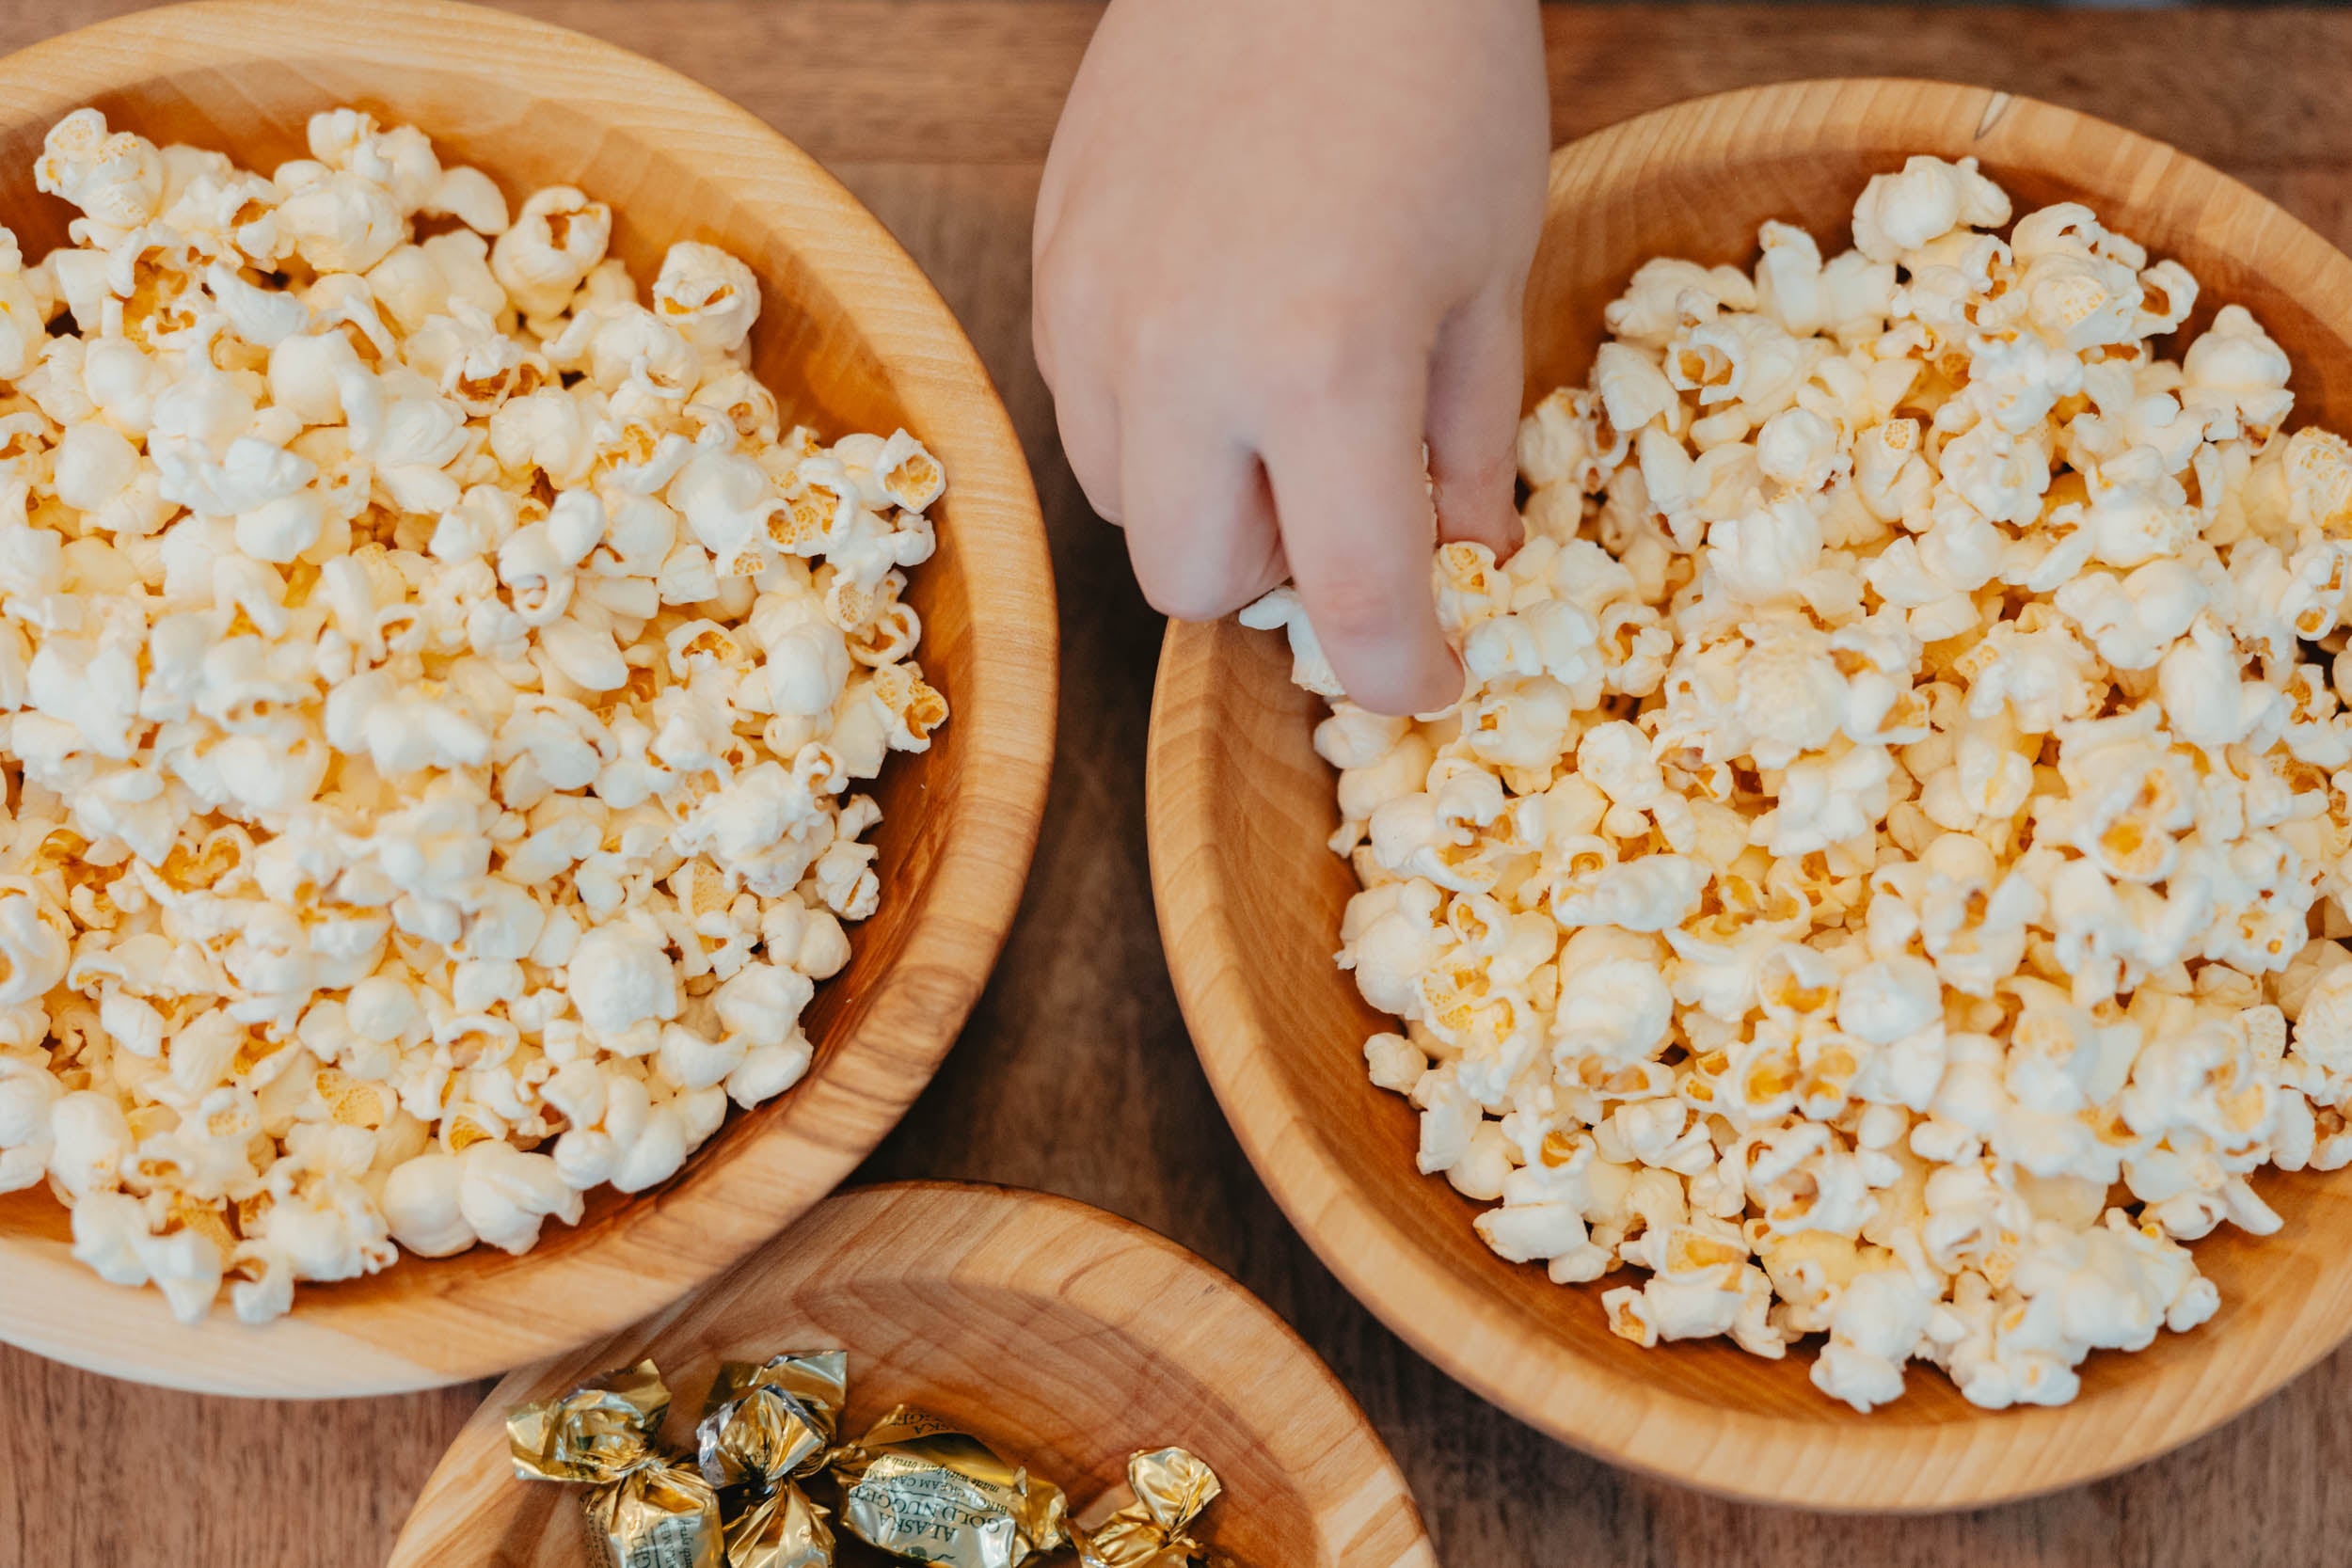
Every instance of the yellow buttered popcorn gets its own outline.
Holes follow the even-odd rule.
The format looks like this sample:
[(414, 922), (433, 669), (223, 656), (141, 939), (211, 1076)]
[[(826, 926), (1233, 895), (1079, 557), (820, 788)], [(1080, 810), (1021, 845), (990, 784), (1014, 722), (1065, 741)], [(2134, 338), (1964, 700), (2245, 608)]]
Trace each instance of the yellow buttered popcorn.
[(748, 365), (759, 285), (737, 258), (691, 241), (669, 250), (646, 297), (609, 247), (612, 212), (569, 186), (508, 198), (481, 170), (444, 166), (423, 134), (343, 108), (312, 118), (307, 156), (262, 175), (195, 147), (157, 147), (82, 109), (52, 130), (36, 168), (40, 187), (76, 205), (71, 244), (30, 264), (0, 230), (0, 1191), (45, 1184), (72, 1209), (76, 1256), (112, 1281), (156, 1286), (191, 1320), (227, 1292), (256, 1322), (289, 1310), (298, 1287), (487, 1243), (520, 1252), (606, 1182), (633, 1193), (669, 1178), (727, 1115), (787, 1092), (811, 1065), (800, 1013), (850, 956), (844, 928), (884, 896), (866, 833), (881, 811), (861, 789), (894, 751), (923, 751), (948, 711), (914, 660), (922, 625), (902, 592), (935, 543), (929, 515), (948, 480), (915, 437), (789, 428)]
[(2225, 1222), (2260, 1235), (2281, 1225), (2250, 1182), (2263, 1168), (2332, 1168), (2352, 1160), (2351, 966), (2340, 942), (2352, 847), (2352, 718), (2345, 714), (2352, 446), (2324, 430), (2287, 431), (2291, 365), (2247, 310), (2224, 306), (2174, 360), (2157, 351), (2195, 312), (2197, 281), (2068, 202), (2021, 215), (1974, 164), (1921, 157), (1871, 181), (1854, 208), (1855, 250), (1827, 260), (1801, 230), (1767, 223), (1752, 271), (1653, 260), (1609, 308), (1589, 383), (1538, 402), (1518, 432), (1527, 543), (1506, 562), (1461, 543), (1438, 550), (1432, 589), (1468, 675), (1458, 705), (1418, 721), (1387, 720), (1348, 704), (1288, 589), (1244, 612), (1247, 625), (1288, 631), (1297, 682), (1332, 699), (1316, 748), (1338, 770), (1342, 852), (1364, 884), (1343, 918), (1340, 963), (1395, 1025), (1365, 1042), (1370, 1076), (1420, 1111), (1419, 1164), (1481, 1204), (1481, 1238), (1565, 1284), (1621, 1276), (1599, 1298), (1611, 1327), (1640, 1343), (1721, 1335), (1765, 1357), (1822, 1334), (1813, 1382), (1864, 1411), (1899, 1396), (1910, 1362), (1934, 1363), (1979, 1405), (2069, 1401), (2084, 1356), (2197, 1326), (2218, 1304), (2185, 1245)]

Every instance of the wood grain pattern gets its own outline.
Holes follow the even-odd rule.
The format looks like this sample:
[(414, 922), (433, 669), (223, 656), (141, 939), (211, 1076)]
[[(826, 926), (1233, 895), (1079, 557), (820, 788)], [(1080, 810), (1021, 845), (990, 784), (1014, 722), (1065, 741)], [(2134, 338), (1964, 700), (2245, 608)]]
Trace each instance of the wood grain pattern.
[[(2090, 18), (2076, 10), (2017, 6), (1658, 5), (1547, 5), (1545, 22), (1556, 144), (1692, 96), (1771, 81), (1847, 75), (1916, 76), (1990, 85), (2066, 103), (2137, 129), (2245, 176), (2260, 169), (2334, 169), (2352, 160), (2352, 120), (2335, 111), (2336, 85), (2352, 76), (2352, 18), (2307, 8), (2181, 9), (2154, 18)], [(1024, 165), (1042, 160), (1068, 85), (1102, 8), (1096, 0), (497, 0), (501, 8), (591, 34), (687, 72), (780, 129), (820, 161)], [(0, 50), (19, 49), (75, 24), (140, 9), (150, 0), (0, 0)]]
[[(2228, 1420), (2330, 1352), (2352, 1331), (2352, 1178), (2272, 1174), (2263, 1187), (2288, 1225), (2269, 1239), (2228, 1229), (2195, 1249), (2224, 1305), (2203, 1329), (2085, 1365), (2081, 1398), (2062, 1408), (1984, 1413), (1930, 1370), (1914, 1374), (1904, 1399), (1867, 1418), (1823, 1397), (1808, 1383), (1809, 1353), (1769, 1363), (1719, 1339), (1642, 1351), (1610, 1333), (1597, 1298), (1613, 1280), (1564, 1289), (1489, 1252), (1469, 1225), (1479, 1206), (1415, 1170), (1416, 1114), (1366, 1080), (1360, 1042), (1389, 1024), (1329, 961), (1354, 874), (1324, 847), (1338, 822), (1329, 772), (1308, 742), (1321, 703), (1289, 685), (1284, 644), (1230, 623), (1171, 626), (1163, 655), (1152, 721), (1149, 816), (1155, 891), (1172, 974), (1197, 1049), (1248, 1153), (1291, 1218), (1345, 1285), (1425, 1355), (1530, 1423), (1607, 1459), (1739, 1498), (1828, 1508), (1908, 1510), (1973, 1507), (2073, 1484), (2144, 1461)], [(1854, 198), (1870, 176), (1919, 152), (1977, 157), (2024, 210), (2081, 199), (2114, 229), (2185, 264), (2203, 286), (2191, 334), (2225, 301), (2250, 308), (2294, 359), (2299, 418), (2335, 424), (2352, 416), (2352, 260), (2249, 188), (2158, 143), (2076, 112), (1979, 88), (1861, 79), (1751, 88), (1650, 114), (1572, 144), (1553, 156), (1547, 228), (1528, 288), (1526, 402), (1586, 378), (1605, 306), (1651, 256), (1749, 264), (1761, 221), (1790, 220), (1842, 248)]]
[(804, 1222), (679, 1307), (602, 1343), (508, 1376), (481, 1405), (426, 1484), (392, 1552), (389, 1568), (567, 1568), (580, 1560), (575, 1498), (555, 1487), (516, 1482), (506, 1461), (505, 1414), (516, 1404), (556, 1397), (599, 1370), (652, 1356), (674, 1389), (673, 1437), (689, 1432), (720, 1360), (766, 1357), (787, 1349), (843, 1348), (850, 1354), (847, 1437), (900, 1402), (916, 1402), (962, 1424), (1066, 1489), (1074, 1513), (1121, 1479), (1130, 1453), (1176, 1442), (1216, 1469), (1230, 1501), (1208, 1513), (1202, 1539), (1248, 1562), (1293, 1568), (1436, 1568), (1436, 1560), (1397, 1468), (1345, 1390), (1281, 1322), (1229, 1278), (1153, 1232), (1072, 1200), (993, 1186), (920, 1181), (865, 1189), (821, 1204)]
[[(1021, 914), (958, 1048), (862, 1175), (968, 1177), (1051, 1188), (1143, 1221), (1226, 1269), (1293, 1324), (1352, 1389), (1411, 1481), (1442, 1560), (1455, 1568), (2334, 1568), (2352, 1527), (2352, 1351), (2341, 1352), (2218, 1433), (2125, 1475), (2029, 1502), (1942, 1516), (1839, 1516), (1732, 1503), (1609, 1465), (1532, 1432), (1409, 1351), (1340, 1287), (1297, 1238), (1240, 1153), (1191, 1051), (1161, 959), (1142, 852), (1144, 727), (1160, 628), (1132, 587), (1120, 534), (1093, 520), (1057, 455), (1050, 405), (1028, 354), (1025, 296), (1035, 163), (1092, 11), (1059, 0), (952, 0), (945, 7), (816, 0), (685, 0), (698, 22), (664, 25), (677, 0), (532, 5), (531, 14), (602, 31), (742, 101), (827, 162), (934, 278), (995, 377), (1037, 473), (1060, 592), (1064, 709), (1049, 809)], [(378, 1568), (421, 1486), (487, 1386), (295, 1406), (141, 1389), (0, 1348), (0, 1564), (62, 1568)], [(1618, 11), (1565, 10), (1551, 17), (1555, 83), (1581, 74), (1637, 109), (1762, 78), (1768, 56), (1787, 74), (1934, 70), (1938, 47), (1973, 51), (1951, 73), (2011, 84), (2157, 135), (2243, 177), (2341, 245), (2352, 244), (2352, 125), (2334, 107), (2352, 51), (2352, 14), (2073, 11), (2027, 42), (2012, 11), (1915, 8), (1648, 8), (1637, 61), (1612, 83), (1609, 60), (1563, 57)], [(121, 0), (0, 0), (0, 48), (12, 48), (124, 6)], [(733, 16), (789, 8), (838, 21), (773, 58), (732, 48)], [(1079, 14), (1044, 55), (978, 32), (1009, 12)], [(851, 102), (832, 90), (879, 50), (934, 85), (925, 106), (882, 77)], [(966, 95), (1015, 78), (1053, 103), (1013, 104), (1009, 133), (965, 111)], [(939, 9), (961, 17), (956, 48), (932, 48), (905, 17)], [(910, 147), (896, 121), (919, 109), (954, 127), (954, 138)], [(1556, 108), (1577, 134), (1604, 122), (1589, 97)], [(1887, 34), (1900, 53), (1874, 60), (1849, 39)]]
[(587, 1217), (518, 1259), (485, 1248), (299, 1292), (292, 1316), (257, 1329), (220, 1310), (194, 1327), (173, 1322), (158, 1293), (106, 1287), (71, 1258), (67, 1214), (42, 1191), (0, 1198), (0, 1339), (103, 1371), (205, 1391), (292, 1395), (374, 1393), (480, 1377), (612, 1331), (720, 1272), (838, 1184), (910, 1104), (962, 1025), (1009, 925), (1034, 842), (1050, 762), (1056, 671), (1053, 594), (1035, 497), (1014, 432), (968, 341), (919, 270), (840, 185), (771, 130), (717, 96), (620, 50), (529, 21), (462, 6), (358, 0), (295, 7), (239, 2), (163, 9), (47, 42), (0, 64), (0, 203), (31, 253), (63, 241), (63, 206), (32, 191), (29, 167), (48, 124), (86, 101), (157, 141), (189, 141), (265, 169), (298, 152), (309, 114), (349, 102), (427, 130), (447, 157), (485, 167), (516, 195), (552, 182), (581, 185), (615, 209), (614, 249), (645, 279), (675, 239), (707, 239), (744, 260), (761, 277), (766, 304), (754, 338), (755, 367), (792, 419), (830, 431), (916, 429), (952, 476), (936, 551), (907, 595), (924, 620), (923, 663), (949, 699), (953, 717), (930, 751), (887, 768), (879, 784), (882, 908), (856, 930), (851, 965), (820, 991), (804, 1020), (818, 1060), (792, 1093), (731, 1121), (672, 1182), (635, 1196), (592, 1194)]

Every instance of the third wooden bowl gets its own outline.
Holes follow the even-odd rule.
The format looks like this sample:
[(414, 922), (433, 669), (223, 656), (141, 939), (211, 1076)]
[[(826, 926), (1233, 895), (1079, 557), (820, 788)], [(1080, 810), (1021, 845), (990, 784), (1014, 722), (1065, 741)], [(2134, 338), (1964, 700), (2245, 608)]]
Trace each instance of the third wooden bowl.
[(754, 365), (787, 414), (829, 435), (905, 427), (928, 444), (950, 476), (935, 557), (910, 575), (925, 630), (918, 658), (953, 710), (927, 754), (894, 758), (879, 781), (881, 910), (852, 931), (852, 963), (819, 990), (806, 1020), (818, 1058), (795, 1090), (728, 1125), (667, 1185), (631, 1197), (597, 1193), (579, 1227), (549, 1227), (538, 1249), (515, 1259), (485, 1247), (444, 1260), (408, 1259), (367, 1280), (301, 1289), (292, 1316), (256, 1330), (220, 1307), (194, 1329), (174, 1323), (157, 1293), (109, 1287), (71, 1259), (68, 1214), (39, 1189), (0, 1198), (0, 1340), (100, 1370), (199, 1390), (275, 1395), (357, 1394), (487, 1376), (615, 1329), (715, 1275), (782, 1227), (844, 1179), (924, 1086), (978, 994), (1015, 910), (1043, 806), (1056, 704), (1056, 607), (1036, 497), (1014, 432), (970, 343), (930, 285), (881, 225), (811, 159), (743, 109), (642, 57), (564, 30), (486, 9), (413, 0), (236, 1), (152, 10), (68, 34), (0, 63), (0, 214), (33, 257), (64, 241), (67, 208), (33, 190), (32, 166), (48, 125), (84, 103), (158, 142), (189, 141), (264, 170), (303, 152), (306, 117), (345, 103), (425, 130), (448, 160), (481, 166), (516, 203), (534, 187), (574, 182), (615, 211), (613, 247), (643, 281), (675, 240), (711, 241), (745, 260), (764, 287)]
[(850, 1353), (846, 1438), (898, 1402), (915, 1402), (958, 1421), (1066, 1489), (1074, 1513), (1120, 1479), (1130, 1452), (1174, 1444), (1195, 1451), (1216, 1470), (1226, 1493), (1202, 1518), (1201, 1538), (1252, 1568), (1438, 1568), (1410, 1497), (1387, 1450), (1338, 1381), (1274, 1314), (1228, 1277), (1158, 1234), (1064, 1197), (988, 1186), (920, 1181), (852, 1191), (824, 1203), (794, 1229), (678, 1307), (600, 1344), (513, 1375), (493, 1391), (429, 1479), (392, 1553), (389, 1568), (574, 1568), (588, 1560), (575, 1491), (513, 1478), (502, 1422), (513, 1405), (555, 1397), (601, 1370), (652, 1356), (674, 1389), (672, 1436), (687, 1436), (720, 1360), (836, 1347)]
[[(1320, 702), (1291, 687), (1280, 640), (1227, 623), (1169, 627), (1152, 720), (1149, 812), (1155, 895), (1175, 985), (1203, 1064), (1246, 1149), (1290, 1218), (1343, 1282), (1392, 1328), (1461, 1382), (1547, 1433), (1615, 1462), (1730, 1496), (1820, 1508), (1905, 1510), (1969, 1507), (2078, 1482), (2144, 1461), (2237, 1415), (2325, 1354), (2352, 1330), (2352, 1176), (2267, 1175), (2256, 1183), (2287, 1221), (2278, 1236), (2221, 1232), (2193, 1245), (2223, 1301), (2214, 1321), (2136, 1354), (2093, 1354), (2073, 1405), (1994, 1413), (1969, 1406), (1932, 1367), (1915, 1367), (1904, 1398), (1866, 1418), (1808, 1385), (1809, 1349), (1766, 1363), (1720, 1341), (1640, 1350), (1607, 1331), (1596, 1285), (1565, 1289), (1488, 1251), (1470, 1228), (1475, 1205), (1414, 1169), (1415, 1114), (1367, 1081), (1359, 1046), (1386, 1022), (1331, 963), (1352, 873), (1323, 846), (1337, 818), (1330, 772), (1309, 745)], [(2294, 357), (2298, 420), (2352, 425), (2352, 262), (2266, 199), (2172, 149), (2077, 113), (1979, 87), (1853, 79), (1785, 85), (1702, 99), (1624, 123), (1563, 149), (1552, 161), (1548, 227), (1528, 290), (1526, 398), (1584, 381), (1604, 306), (1649, 256), (1749, 264), (1761, 220), (1782, 218), (1843, 245), (1853, 201), (1867, 179), (1915, 153), (1978, 157), (2026, 211), (2058, 199), (2083, 199), (2112, 228), (2184, 262), (2203, 286), (2198, 328), (2222, 302), (2244, 303)]]

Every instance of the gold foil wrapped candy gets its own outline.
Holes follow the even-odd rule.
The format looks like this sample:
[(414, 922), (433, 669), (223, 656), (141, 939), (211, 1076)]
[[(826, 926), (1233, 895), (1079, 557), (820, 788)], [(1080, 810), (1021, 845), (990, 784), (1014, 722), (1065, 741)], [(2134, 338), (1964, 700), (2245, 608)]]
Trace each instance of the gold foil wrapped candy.
[(659, 1446), (672, 1394), (650, 1360), (594, 1379), (559, 1399), (513, 1410), (507, 1422), (513, 1464), (520, 1477), (582, 1484), (591, 1536), (608, 1568), (834, 1568), (834, 1537), (826, 1513), (801, 1485), (825, 1470), (841, 1488), (840, 1523), (862, 1541), (904, 1560), (960, 1568), (1020, 1568), (1036, 1557), (1075, 1544), (1081, 1568), (1232, 1568), (1184, 1532), (1221, 1489), (1210, 1466), (1180, 1448), (1138, 1452), (1129, 1459), (1127, 1500), (1109, 1513), (1116, 1490), (1088, 1513), (1101, 1526), (1082, 1530), (1069, 1521), (1063, 1491), (949, 1421), (914, 1406), (899, 1405), (853, 1443), (834, 1447), (846, 1398), (847, 1353), (825, 1350), (722, 1365), (705, 1405), (692, 1459), (672, 1456)]
[(1183, 1449), (1169, 1448), (1134, 1454), (1127, 1466), (1128, 1485), (1134, 1498), (1093, 1530), (1075, 1532), (1083, 1568), (1185, 1568), (1211, 1560), (1208, 1552), (1184, 1531), (1220, 1492), (1222, 1487), (1210, 1466)]
[(1066, 1501), (1059, 1488), (1005, 1459), (977, 1437), (915, 1406), (900, 1405), (832, 1457), (831, 1465), (843, 1488), (842, 1524), (870, 1544), (910, 1560), (965, 1568), (1015, 1568), (1035, 1555), (1067, 1544)]
[(826, 1511), (810, 1500), (797, 1485), (787, 1483), (740, 1513), (729, 1515), (724, 1535), (726, 1568), (832, 1568), (834, 1561), (834, 1536), (826, 1520)]
[(697, 1430), (697, 1456), (702, 1476), (722, 1492), (727, 1568), (832, 1568), (834, 1540), (823, 1510), (809, 1499), (797, 1481), (823, 1467), (835, 1433), (846, 1389), (846, 1352), (781, 1354), (765, 1363), (731, 1362), (722, 1366)]
[(755, 1481), (768, 1485), (811, 1474), (821, 1468), (835, 1433), (846, 1391), (847, 1354), (841, 1351), (786, 1353), (764, 1363), (728, 1362), (722, 1365), (696, 1432), (701, 1472), (717, 1487)]
[(562, 1398), (516, 1409), (507, 1419), (510, 1451), (516, 1473), (524, 1478), (584, 1484), (591, 1489), (582, 1499), (592, 1534), (612, 1568), (723, 1568), (723, 1536), (717, 1494), (693, 1465), (663, 1455), (656, 1444), (671, 1402), (670, 1392), (651, 1360), (593, 1379)]

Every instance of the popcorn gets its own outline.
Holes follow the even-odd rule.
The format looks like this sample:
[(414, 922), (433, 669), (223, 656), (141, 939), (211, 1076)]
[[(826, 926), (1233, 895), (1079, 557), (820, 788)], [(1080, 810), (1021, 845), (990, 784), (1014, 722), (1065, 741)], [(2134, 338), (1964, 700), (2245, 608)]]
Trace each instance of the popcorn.
[(1903, 1366), (1920, 1352), (1937, 1299), (1904, 1269), (1890, 1267), (1857, 1273), (1836, 1290), (1828, 1325), (1829, 1338), (1811, 1369), (1811, 1382), (1825, 1394), (1843, 1401), (1864, 1414), (1900, 1396), (1904, 1386)]
[(2293, 403), (2287, 386), (2292, 367), (2283, 351), (2263, 331), (2251, 314), (2241, 306), (2228, 304), (2219, 310), (2210, 327), (2190, 345), (2182, 361), (2182, 404), (2186, 411), (2204, 420), (2212, 440), (2233, 440), (2243, 435), (2260, 444), (2285, 420)]
[(731, 355), (742, 350), (758, 308), (757, 283), (746, 266), (716, 246), (683, 241), (669, 249), (652, 291), (655, 314), (677, 328), (694, 347), (707, 354)]
[(1815, 1386), (1865, 1413), (1901, 1397), (1911, 1364), (1933, 1364), (1980, 1406), (2072, 1400), (2084, 1358), (2196, 1328), (2219, 1302), (2185, 1244), (2227, 1223), (2257, 1236), (2280, 1228), (2257, 1173), (2352, 1164), (2352, 654), (2344, 650), (2352, 552), (2352, 444), (2316, 428), (2286, 432), (2292, 366), (2246, 309), (2227, 305), (2175, 365), (2148, 346), (2190, 318), (2198, 283), (2069, 202), (2021, 215), (1974, 164), (1922, 157), (1871, 180), (1854, 208), (1855, 250), (1827, 260), (1803, 230), (1767, 223), (1754, 273), (1653, 260), (1609, 307), (1588, 384), (1542, 398), (1518, 434), (1529, 542), (1506, 563), (1474, 545), (1440, 547), (1431, 581), (1468, 685), (1448, 712), (1389, 720), (1348, 703), (1288, 587), (1242, 611), (1244, 625), (1288, 634), (1297, 683), (1331, 700), (1315, 749), (1337, 771), (1341, 852), (1364, 883), (1343, 917), (1338, 963), (1396, 1026), (1363, 1042), (1367, 1074), (1419, 1113), (1418, 1165), (1472, 1199), (1485, 1243), (1565, 1284), (1637, 1271), (1598, 1296), (1610, 1329), (1640, 1345), (1720, 1335), (1766, 1358), (1819, 1334)]
[(552, 318), (566, 309), (592, 270), (603, 260), (612, 229), (611, 210), (570, 186), (543, 188), (527, 198), (510, 229), (498, 235), (490, 252), (491, 272), (514, 304), (529, 317)]
[(1921, 154), (1909, 159), (1900, 173), (1874, 175), (1855, 207), (1853, 224), (1857, 249), (1875, 262), (1899, 261), (1906, 252), (1916, 252), (1957, 229), (1996, 229), (2008, 223), (2011, 208), (2007, 195), (1979, 171), (1973, 157), (1954, 164)]
[(358, 173), (337, 170), (308, 177), (288, 194), (278, 209), (278, 227), (292, 239), (296, 255), (318, 273), (364, 273), (385, 258), (403, 238), (403, 218), (394, 198), (385, 187)]
[[(81, 209), (69, 245), (33, 268), (1, 237), (0, 486), (0, 725), (14, 769), (0, 834), (0, 1192), (44, 1184), (72, 1208), (75, 1255), (110, 1281), (156, 1287), (191, 1322), (226, 1294), (247, 1322), (288, 1312), (300, 1288), (485, 1243), (518, 1253), (581, 1214), (589, 1187), (642, 1191), (673, 1176), (726, 1117), (790, 1090), (813, 1063), (803, 1011), (852, 955), (844, 926), (879, 904), (874, 800), (848, 793), (896, 751), (925, 750), (947, 705), (914, 661), (922, 624), (899, 597), (931, 548), (945, 470), (914, 436), (790, 431), (747, 365), (759, 286), (743, 262), (698, 242), (672, 247), (644, 304), (609, 248), (612, 214), (578, 189), (539, 190), (515, 208), (480, 170), (444, 166), (422, 134), (342, 109), (312, 118), (307, 156), (258, 176), (197, 149), (155, 146), (84, 109), (51, 131), (35, 178)], [(1549, 736), (1539, 693), (1508, 713), (1506, 742), (1531, 756)]]
[(157, 148), (130, 133), (109, 133), (105, 118), (98, 110), (87, 108), (71, 113), (49, 130), (35, 166), (36, 185), (45, 194), (59, 196), (81, 210), (88, 223), (112, 231), (132, 230), (155, 217), (163, 197), (164, 163)]

